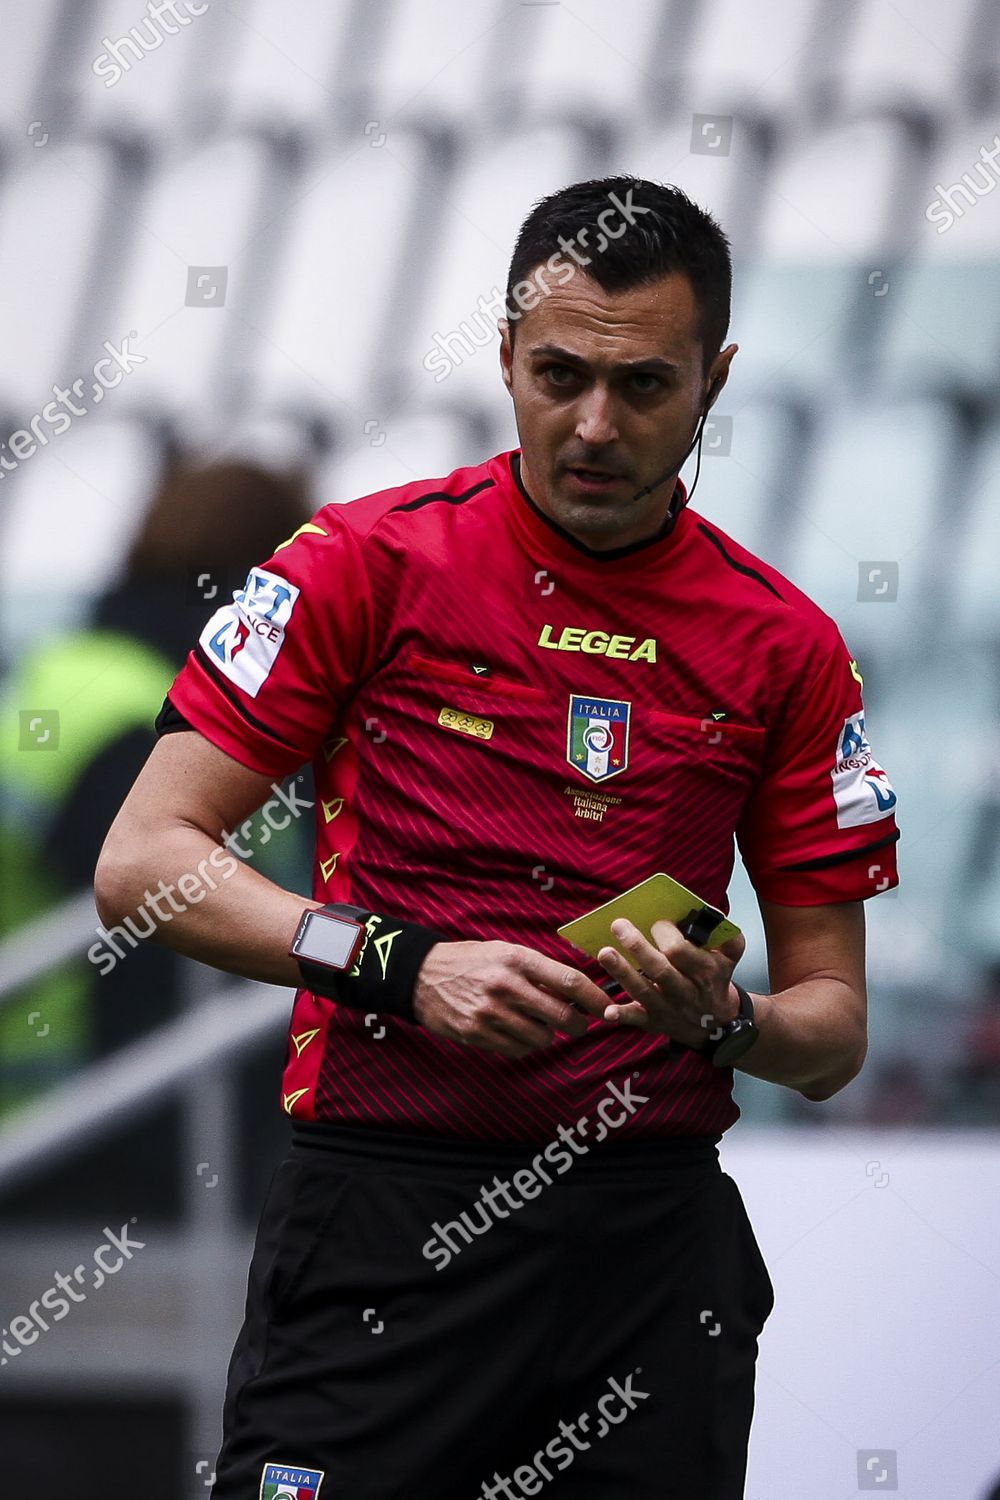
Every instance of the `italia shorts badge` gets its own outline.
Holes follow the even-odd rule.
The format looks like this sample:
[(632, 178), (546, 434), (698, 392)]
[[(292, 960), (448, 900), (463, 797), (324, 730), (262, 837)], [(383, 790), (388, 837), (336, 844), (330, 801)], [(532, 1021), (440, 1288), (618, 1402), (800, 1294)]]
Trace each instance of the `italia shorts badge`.
[(628, 764), (630, 702), (570, 694), (566, 758), (572, 767), (594, 783), (623, 772)]
[(259, 1494), (259, 1500), (316, 1500), (325, 1472), (282, 1463), (267, 1463), (264, 1467)]

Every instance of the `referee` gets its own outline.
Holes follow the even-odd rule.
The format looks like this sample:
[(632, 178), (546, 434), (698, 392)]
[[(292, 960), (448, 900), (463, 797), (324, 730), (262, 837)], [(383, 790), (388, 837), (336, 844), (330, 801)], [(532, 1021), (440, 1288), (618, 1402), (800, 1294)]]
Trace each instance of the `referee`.
[[(734, 1500), (743, 1495), (758, 1338), (774, 1293), (735, 1181), (720, 1169), (717, 1141), (736, 1118), (732, 1066), (821, 1102), (859, 1073), (867, 1048), (863, 900), (897, 884), (895, 795), (866, 738), (861, 674), (832, 619), (779, 573), (691, 508), (678, 474), (728, 376), (731, 261), (724, 232), (679, 190), (634, 178), (578, 182), (538, 202), (522, 225), (510, 267), (499, 355), (521, 446), (447, 475), (324, 506), (209, 621), (163, 704), (157, 744), (110, 831), (95, 876), (101, 919), (120, 923), (161, 879), (180, 891), (161, 940), (223, 970), (296, 988), (281, 1095), (293, 1140), (269, 1187), (250, 1269), (246, 1315), (230, 1364), (215, 1500), (470, 1500), (550, 1494), (578, 1500)], [(725, 913), (736, 838), (760, 904), (773, 994), (750, 995), (732, 980), (745, 940), (711, 951), (664, 919), (648, 941), (626, 921), (597, 961), (580, 957), (555, 928), (662, 869)], [(307, 761), (316, 775), (314, 899), (280, 889), (221, 845)]]

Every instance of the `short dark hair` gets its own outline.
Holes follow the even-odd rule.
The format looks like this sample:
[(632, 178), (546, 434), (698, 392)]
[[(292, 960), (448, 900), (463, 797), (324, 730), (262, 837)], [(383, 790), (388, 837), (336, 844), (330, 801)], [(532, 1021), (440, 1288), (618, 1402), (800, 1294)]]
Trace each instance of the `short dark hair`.
[(559, 240), (573, 240), (584, 226), (597, 228), (598, 216), (617, 201), (645, 211), (616, 240), (608, 237), (606, 247), (596, 254), (597, 241), (590, 237), (581, 250), (590, 255), (590, 264), (579, 268), (611, 294), (654, 282), (676, 270), (688, 276), (700, 311), (700, 330), (706, 371), (722, 346), (730, 321), (732, 270), (729, 240), (712, 215), (692, 202), (679, 188), (629, 176), (615, 176), (572, 184), (538, 201), (522, 224), (510, 263), (506, 292), (506, 309), (512, 335), (522, 311), (512, 296), (513, 287), (526, 280), (537, 267), (557, 255), (571, 261)]

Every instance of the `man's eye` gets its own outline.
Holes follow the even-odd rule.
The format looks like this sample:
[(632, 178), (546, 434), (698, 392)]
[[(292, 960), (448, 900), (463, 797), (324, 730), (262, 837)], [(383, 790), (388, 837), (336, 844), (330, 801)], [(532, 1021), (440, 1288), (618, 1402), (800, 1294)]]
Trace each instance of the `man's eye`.
[[(642, 394), (651, 394), (660, 389), (663, 383), (656, 375), (646, 372), (637, 372), (632, 377), (633, 382), (638, 383), (638, 388)], [(649, 382), (643, 386), (642, 382)]]
[(546, 367), (543, 372), (552, 383), (564, 386), (569, 384), (575, 379), (576, 373), (571, 367), (565, 365), (553, 364)]

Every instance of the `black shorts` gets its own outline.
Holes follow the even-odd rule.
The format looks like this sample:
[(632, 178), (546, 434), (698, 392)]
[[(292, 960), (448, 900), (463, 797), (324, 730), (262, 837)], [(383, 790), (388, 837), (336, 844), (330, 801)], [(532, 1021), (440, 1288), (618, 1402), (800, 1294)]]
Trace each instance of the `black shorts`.
[(230, 1364), (214, 1500), (251, 1500), (284, 1493), (305, 1500), (496, 1500), (542, 1494), (555, 1500), (742, 1500), (759, 1334), (773, 1305), (773, 1290), (737, 1185), (720, 1167), (714, 1138), (598, 1144), (563, 1170), (539, 1147), (435, 1141), (353, 1129), (298, 1125), (290, 1153), (275, 1173), (263, 1211), (250, 1270), (246, 1315)]

